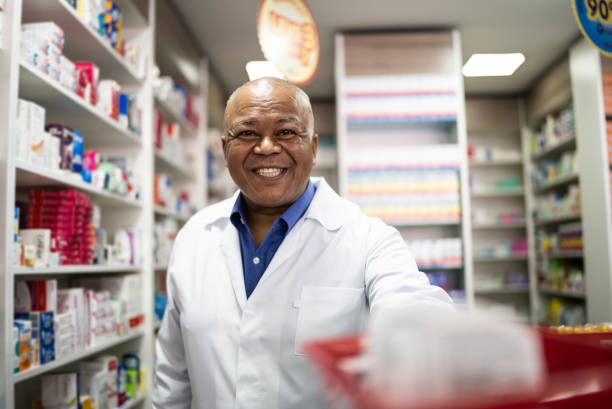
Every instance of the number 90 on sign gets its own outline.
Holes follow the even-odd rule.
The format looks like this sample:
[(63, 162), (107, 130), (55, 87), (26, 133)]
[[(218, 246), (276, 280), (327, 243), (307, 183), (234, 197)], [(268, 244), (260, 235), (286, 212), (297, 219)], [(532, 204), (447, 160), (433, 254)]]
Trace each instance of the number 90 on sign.
[(588, 9), (588, 17), (595, 22), (598, 18), (602, 23), (608, 23), (612, 22), (612, 0), (585, 0), (585, 3)]

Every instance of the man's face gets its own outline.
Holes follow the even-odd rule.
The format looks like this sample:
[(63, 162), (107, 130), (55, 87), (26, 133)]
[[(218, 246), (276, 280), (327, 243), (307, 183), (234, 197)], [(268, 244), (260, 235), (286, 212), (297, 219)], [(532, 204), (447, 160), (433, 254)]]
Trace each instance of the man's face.
[(236, 94), (226, 109), (225, 122), (226, 131), (223, 141), (226, 164), (234, 181), (241, 190), (248, 204), (263, 210), (289, 206), (298, 199), (305, 189), (315, 159), (318, 141), (316, 133), (311, 136), (312, 130), (309, 107), (296, 94), (295, 90), (289, 87), (275, 87), (265, 83), (258, 83), (245, 87)]

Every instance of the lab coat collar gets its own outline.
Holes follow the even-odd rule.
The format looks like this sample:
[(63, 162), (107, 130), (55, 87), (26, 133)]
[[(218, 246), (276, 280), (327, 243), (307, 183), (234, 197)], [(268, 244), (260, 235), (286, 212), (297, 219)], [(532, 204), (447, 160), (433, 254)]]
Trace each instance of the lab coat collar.
[[(315, 195), (311, 203), (303, 217), (305, 219), (313, 219), (319, 222), (322, 226), (331, 231), (339, 229), (343, 225), (345, 212), (343, 212), (342, 200), (331, 188), (322, 177), (311, 177), (311, 182), (317, 187)], [(223, 219), (229, 221), (234, 204), (240, 192), (238, 189), (232, 197), (227, 199), (212, 206), (208, 210), (207, 214), (203, 214), (203, 223), (207, 227)]]

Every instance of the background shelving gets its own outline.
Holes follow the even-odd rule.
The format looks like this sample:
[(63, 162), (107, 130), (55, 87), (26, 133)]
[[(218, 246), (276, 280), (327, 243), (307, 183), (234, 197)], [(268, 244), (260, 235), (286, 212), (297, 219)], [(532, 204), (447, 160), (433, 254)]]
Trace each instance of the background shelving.
[(474, 290), (477, 306), (505, 311), (522, 320), (531, 320), (527, 246), (524, 240), (527, 236), (525, 218), (525, 196), (520, 129), (519, 102), (517, 98), (505, 97), (468, 97), (466, 101), (466, 109), (471, 192), (472, 236), (474, 251)]
[[(461, 63), (459, 36), (457, 32), (430, 32), (426, 33), (391, 33), (341, 34), (336, 36), (336, 121), (338, 140), (338, 167), (339, 193), (360, 205), (366, 214), (377, 216), (398, 228), (409, 246), (413, 246), (419, 263), (426, 266), (447, 265), (441, 260), (422, 261), (428, 249), (446, 247), (444, 240), (457, 242), (448, 246), (453, 258), (452, 269), (427, 269), (430, 279), (449, 291), (459, 302), (471, 303), (471, 233), (468, 201), (466, 149), (463, 86), (460, 70)], [(423, 44), (427, 44), (427, 53), (423, 52)]]

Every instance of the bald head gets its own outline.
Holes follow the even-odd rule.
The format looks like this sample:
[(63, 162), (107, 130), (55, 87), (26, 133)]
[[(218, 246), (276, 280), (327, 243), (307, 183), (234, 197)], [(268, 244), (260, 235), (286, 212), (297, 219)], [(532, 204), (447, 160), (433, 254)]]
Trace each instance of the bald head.
[(231, 126), (231, 118), (243, 104), (255, 104), (259, 103), (264, 104), (273, 103), (280, 98), (285, 98), (291, 100), (300, 114), (303, 118), (306, 125), (309, 136), (312, 137), (314, 130), (314, 119), (310, 102), (308, 95), (300, 88), (285, 80), (272, 77), (266, 77), (247, 82), (236, 89), (230, 96), (227, 101), (224, 116), (224, 134), (227, 134)]

